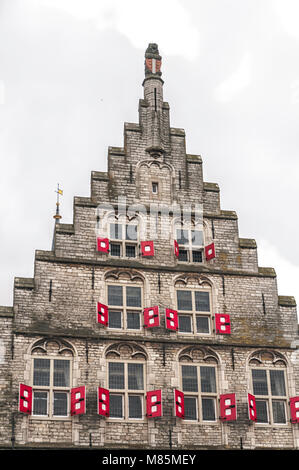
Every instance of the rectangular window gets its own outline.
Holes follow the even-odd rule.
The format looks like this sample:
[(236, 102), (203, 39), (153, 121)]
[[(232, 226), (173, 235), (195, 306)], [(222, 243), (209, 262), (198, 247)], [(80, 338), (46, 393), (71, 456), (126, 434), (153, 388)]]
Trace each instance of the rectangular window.
[(185, 420), (208, 421), (215, 421), (217, 416), (216, 405), (217, 394), (216, 377), (216, 371), (215, 367), (209, 366), (193, 365), (181, 364), (181, 370), (182, 390), (184, 394), (185, 414)]
[(32, 381), (33, 385), (33, 416), (56, 417), (67, 417), (69, 412), (69, 401), (71, 378), (71, 360), (62, 359), (34, 358), (32, 363), (33, 367)]
[(179, 254), (178, 259), (180, 261), (188, 261), (188, 251), (180, 248), (179, 250)]
[[(120, 257), (124, 256), (130, 258), (135, 258), (137, 254), (138, 232), (138, 225), (135, 223), (122, 224), (120, 223), (110, 223), (110, 255), (116, 257)], [(126, 243), (129, 241), (130, 243)]]
[(144, 407), (145, 394), (144, 385), (144, 364), (140, 363), (126, 362), (108, 362), (108, 377), (109, 389), (116, 391), (113, 393), (110, 392), (110, 417), (113, 418), (136, 419), (142, 419), (144, 415), (143, 409)]
[(135, 287), (127, 286), (126, 289), (126, 305), (130, 307), (141, 307), (141, 288), (139, 287)]
[(108, 305), (123, 306), (123, 295), (122, 286), (115, 286), (109, 285), (108, 288)]
[(130, 225), (126, 225), (126, 240), (135, 241), (137, 241), (137, 225), (133, 224), (128, 224)]
[[(130, 285), (123, 286), (119, 285), (110, 285), (107, 286), (108, 290), (108, 303), (109, 313), (108, 328), (115, 329), (119, 329), (140, 330), (140, 317), (142, 309), (142, 291), (141, 287)], [(116, 306), (122, 307), (117, 309)]]
[(134, 245), (130, 245), (126, 244), (126, 257), (132, 258), (136, 257), (136, 246)]
[(287, 424), (286, 408), (287, 398), (286, 393), (285, 374), (284, 370), (278, 369), (252, 369), (252, 379), (253, 393), (257, 396), (256, 403), (257, 423), (280, 424)]
[(192, 261), (195, 263), (202, 263), (203, 259), (203, 255), (202, 251), (198, 250), (192, 250)]
[(176, 240), (178, 244), (179, 248), (179, 253), (178, 260), (186, 262), (201, 263), (203, 262), (203, 255), (204, 239), (203, 230), (194, 230), (183, 228), (176, 228)]
[(127, 315), (127, 328), (130, 329), (135, 329), (139, 330), (141, 325), (140, 324), (140, 313), (138, 312), (129, 312), (128, 310)]
[(122, 328), (122, 313), (121, 311), (117, 311), (109, 310), (108, 313), (108, 326), (109, 328), (120, 329)]
[(195, 246), (203, 246), (203, 233), (202, 231), (194, 230), (196, 231), (191, 231), (191, 237), (192, 245)]
[(116, 243), (111, 242), (110, 245), (110, 255), (113, 256), (120, 257), (121, 255), (121, 245)]
[(120, 224), (110, 224), (110, 239), (117, 240), (121, 240), (122, 238), (122, 225)]
[(152, 182), (152, 193), (154, 194), (158, 194), (158, 183), (156, 182)]
[[(177, 305), (179, 325), (179, 333), (190, 333), (194, 332), (198, 334), (210, 334), (211, 330), (211, 311), (210, 292), (203, 290), (199, 291), (199, 290), (194, 291), (188, 290), (177, 290)], [(199, 315), (198, 312), (206, 312), (206, 315)], [(186, 316), (185, 312), (190, 312), (190, 314)]]

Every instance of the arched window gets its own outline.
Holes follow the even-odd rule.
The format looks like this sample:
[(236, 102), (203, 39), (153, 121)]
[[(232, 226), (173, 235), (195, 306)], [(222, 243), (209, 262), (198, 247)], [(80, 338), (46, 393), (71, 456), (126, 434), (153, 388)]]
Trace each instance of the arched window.
[(180, 374), (181, 389), (184, 395), (185, 421), (202, 422), (200, 423), (215, 422), (218, 418), (219, 414), (218, 409), (218, 359), (215, 353), (208, 348), (200, 347), (191, 347), (182, 351), (179, 356)]
[(213, 301), (211, 284), (205, 278), (197, 277), (194, 278), (188, 277), (188, 279), (177, 279), (175, 284), (177, 308), (178, 314), (179, 333), (188, 334), (193, 334), (210, 335), (213, 329), (212, 324), (212, 314), (213, 310), (212, 305)]
[(257, 422), (261, 424), (285, 424), (289, 421), (288, 410), (288, 393), (286, 367), (287, 363), (282, 354), (274, 351), (269, 351), (261, 350), (252, 354), (249, 360), (250, 368), (250, 381), (252, 393), (255, 397)]
[(33, 399), (32, 416), (42, 418), (67, 418), (70, 414), (70, 394), (72, 382), (73, 350), (72, 346), (66, 342), (58, 340), (51, 340), (43, 339), (35, 343), (31, 351), (32, 358), (31, 369), (31, 379)]
[(107, 372), (106, 381), (109, 392), (109, 403), (110, 411), (109, 418), (112, 420), (144, 420), (146, 413), (146, 354), (143, 348), (133, 343), (120, 343), (109, 346), (106, 352), (106, 358)]

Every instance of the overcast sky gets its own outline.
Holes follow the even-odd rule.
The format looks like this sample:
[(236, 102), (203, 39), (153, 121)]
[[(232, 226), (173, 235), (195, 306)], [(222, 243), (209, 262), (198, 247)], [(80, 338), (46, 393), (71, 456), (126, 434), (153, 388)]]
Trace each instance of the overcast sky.
[(56, 196), (55, 191), (58, 181), (64, 192), (61, 205), (62, 223), (73, 223), (73, 196), (90, 196), (90, 171), (107, 171), (107, 146), (123, 146), (123, 122), (138, 122), (138, 100), (143, 97), (144, 53), (149, 42), (157, 42), (163, 59), (164, 98), (170, 105), (171, 126), (185, 128), (187, 152), (201, 155), (204, 163), (204, 181), (219, 183), (221, 191), (221, 207), (225, 210), (234, 210), (238, 213), (240, 237), (257, 239), (259, 265), (274, 267), (278, 276), (279, 294), (299, 297), (299, 225), (298, 218), (299, 150), (299, 0), (0, 0), (0, 305), (13, 305), (13, 277), (33, 277), (35, 249), (51, 250)]

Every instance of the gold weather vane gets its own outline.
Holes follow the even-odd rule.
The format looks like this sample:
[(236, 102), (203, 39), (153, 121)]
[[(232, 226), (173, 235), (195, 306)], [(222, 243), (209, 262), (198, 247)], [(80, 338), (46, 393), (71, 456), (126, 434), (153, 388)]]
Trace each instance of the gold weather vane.
[(59, 199), (60, 195), (63, 195), (63, 191), (59, 186), (59, 182), (57, 185), (57, 190), (55, 191), (57, 194), (56, 210), (56, 214), (52, 217), (54, 218), (56, 223), (60, 222), (59, 221), (62, 217), (59, 212), (60, 201)]

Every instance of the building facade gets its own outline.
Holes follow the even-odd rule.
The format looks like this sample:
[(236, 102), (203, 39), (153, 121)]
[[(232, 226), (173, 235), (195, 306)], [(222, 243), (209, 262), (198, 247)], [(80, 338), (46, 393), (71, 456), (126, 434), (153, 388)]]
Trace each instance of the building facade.
[(218, 184), (203, 181), (202, 160), (199, 155), (186, 154), (184, 129), (170, 127), (169, 104), (163, 101), (163, 81), (161, 77), (161, 58), (156, 44), (149, 44), (145, 54), (144, 98), (139, 101), (139, 123), (124, 123), (124, 147), (108, 147), (108, 172), (91, 172), (91, 197), (74, 197), (74, 224), (63, 224), (56, 219), (52, 251), (35, 251), (34, 278), (15, 278), (13, 307), (0, 307), (1, 340), (0, 445), (3, 449), (13, 447), (164, 449), (299, 449), (299, 342), (295, 298), (278, 295), (275, 270), (258, 266), (256, 240), (239, 238), (237, 213), (221, 209)]

